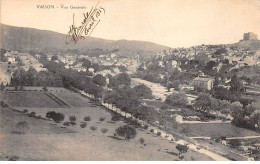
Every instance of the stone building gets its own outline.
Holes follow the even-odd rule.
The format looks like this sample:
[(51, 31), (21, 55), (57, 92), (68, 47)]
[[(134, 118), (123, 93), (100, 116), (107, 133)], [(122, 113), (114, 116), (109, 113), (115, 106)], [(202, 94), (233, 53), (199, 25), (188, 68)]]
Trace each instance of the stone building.
[(257, 35), (251, 32), (247, 32), (249, 33), (244, 33), (243, 40), (257, 40)]
[(210, 78), (202, 77), (195, 77), (197, 78), (193, 79), (193, 83), (192, 81), (194, 88), (199, 87), (203, 88), (207, 90), (211, 90), (213, 86), (214, 79)]

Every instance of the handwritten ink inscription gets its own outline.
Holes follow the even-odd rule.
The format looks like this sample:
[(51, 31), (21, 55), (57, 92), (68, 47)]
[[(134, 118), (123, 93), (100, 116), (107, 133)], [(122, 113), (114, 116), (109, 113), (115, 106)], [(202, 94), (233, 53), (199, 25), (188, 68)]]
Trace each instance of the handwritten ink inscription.
[(82, 21), (80, 26), (75, 26), (74, 18), (75, 14), (73, 14), (73, 25), (71, 25), (68, 33), (66, 37), (66, 41), (64, 42), (67, 44), (72, 43), (76, 44), (79, 40), (86, 39), (84, 38), (90, 36), (93, 31), (100, 21), (100, 16), (103, 14), (105, 14), (105, 9), (101, 7), (98, 7), (97, 9), (97, 4), (95, 8), (92, 7), (90, 11), (86, 13), (83, 14), (84, 18), (84, 20)]

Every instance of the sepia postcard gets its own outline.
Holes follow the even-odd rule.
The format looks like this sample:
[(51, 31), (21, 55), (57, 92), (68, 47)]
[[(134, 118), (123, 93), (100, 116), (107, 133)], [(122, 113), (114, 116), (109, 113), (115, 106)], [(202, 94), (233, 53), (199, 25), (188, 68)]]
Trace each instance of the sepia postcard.
[(254, 0), (56, 0), (0, 0), (0, 161), (260, 161), (260, 0)]

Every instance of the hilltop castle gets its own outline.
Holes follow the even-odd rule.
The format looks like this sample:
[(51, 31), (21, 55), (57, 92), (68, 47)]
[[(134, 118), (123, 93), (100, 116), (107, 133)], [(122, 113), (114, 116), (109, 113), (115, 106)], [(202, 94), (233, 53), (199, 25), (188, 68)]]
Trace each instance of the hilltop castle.
[(251, 32), (247, 32), (249, 33), (244, 33), (243, 37), (243, 41), (248, 40), (257, 40), (257, 35)]

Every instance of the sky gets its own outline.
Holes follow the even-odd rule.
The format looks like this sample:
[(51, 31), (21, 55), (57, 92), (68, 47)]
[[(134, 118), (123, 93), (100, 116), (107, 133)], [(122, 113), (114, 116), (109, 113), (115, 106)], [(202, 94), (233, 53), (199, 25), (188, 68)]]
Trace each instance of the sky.
[[(202, 44), (225, 44), (238, 42), (243, 37), (243, 33), (248, 32), (254, 32), (260, 37), (260, 0), (102, 0), (99, 5), (105, 9), (105, 14), (101, 16), (101, 20), (90, 36), (106, 39), (115, 40), (125, 39), (130, 40), (137, 40), (148, 41), (171, 47), (187, 47)], [(1, 14), (0, 19), (1, 23), (14, 26), (35, 28), (45, 30), (49, 30), (63, 33), (67, 33), (72, 22), (72, 16), (74, 12), (76, 25), (80, 23), (83, 19), (83, 14), (91, 9), (99, 0), (1, 0)], [(80, 6), (84, 5), (87, 9), (60, 9), (61, 4), (67, 5)], [(55, 9), (37, 9), (36, 5), (55, 5)]]

